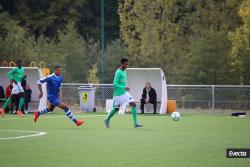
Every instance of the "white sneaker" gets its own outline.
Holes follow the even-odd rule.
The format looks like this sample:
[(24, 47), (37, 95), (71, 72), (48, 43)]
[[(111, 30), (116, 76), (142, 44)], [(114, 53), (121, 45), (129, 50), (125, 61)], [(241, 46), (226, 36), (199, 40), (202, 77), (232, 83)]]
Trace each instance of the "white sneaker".
[(143, 126), (141, 123), (136, 123), (136, 125), (134, 125), (134, 128), (139, 128)]

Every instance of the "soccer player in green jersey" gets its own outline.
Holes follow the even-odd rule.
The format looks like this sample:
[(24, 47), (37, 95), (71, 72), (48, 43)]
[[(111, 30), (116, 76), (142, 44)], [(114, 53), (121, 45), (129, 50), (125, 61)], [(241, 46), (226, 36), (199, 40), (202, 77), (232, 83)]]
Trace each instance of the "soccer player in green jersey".
[(137, 121), (137, 117), (136, 104), (134, 99), (130, 94), (128, 91), (129, 91), (129, 87), (127, 87), (127, 82), (126, 69), (128, 65), (128, 59), (124, 58), (122, 58), (120, 62), (121, 62), (121, 64), (120, 68), (116, 71), (113, 83), (114, 87), (113, 98), (113, 108), (109, 113), (105, 119), (104, 121), (106, 128), (110, 128), (110, 123), (109, 123), (111, 118), (119, 109), (124, 103), (130, 103), (128, 104), (132, 107), (132, 111), (134, 127), (137, 128), (144, 126), (138, 122)]
[(11, 95), (6, 101), (2, 108), (0, 110), (1, 115), (4, 116), (5, 111), (9, 104), (11, 103), (14, 96), (19, 96), (20, 98), (19, 105), (17, 113), (20, 116), (24, 116), (21, 110), (23, 105), (24, 105), (25, 100), (25, 96), (24, 91), (21, 85), (21, 82), (22, 80), (25, 76), (24, 68), (22, 66), (22, 62), (21, 60), (17, 60), (16, 65), (17, 63), (17, 67), (15, 67), (10, 71), (9, 71), (7, 75), (9, 79), (13, 81), (13, 88), (11, 94)]

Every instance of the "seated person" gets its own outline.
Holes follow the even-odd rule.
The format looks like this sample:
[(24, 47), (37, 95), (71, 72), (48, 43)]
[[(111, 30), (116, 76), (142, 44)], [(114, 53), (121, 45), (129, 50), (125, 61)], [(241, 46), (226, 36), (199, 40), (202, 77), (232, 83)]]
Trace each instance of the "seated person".
[(3, 103), (5, 102), (5, 98), (4, 89), (0, 84), (0, 107), (2, 104)]
[(0, 100), (3, 101), (5, 100), (4, 88), (0, 85)]
[(145, 85), (145, 87), (144, 87), (142, 96), (141, 101), (141, 107), (140, 107), (142, 115), (144, 112), (144, 104), (150, 103), (153, 104), (154, 108), (154, 114), (156, 114), (157, 102), (157, 95), (155, 89), (151, 87), (151, 85), (148, 81)]
[(7, 99), (11, 96), (11, 92), (13, 87), (12, 84), (12, 80), (10, 80), (10, 82), (8, 86), (6, 88), (6, 99)]

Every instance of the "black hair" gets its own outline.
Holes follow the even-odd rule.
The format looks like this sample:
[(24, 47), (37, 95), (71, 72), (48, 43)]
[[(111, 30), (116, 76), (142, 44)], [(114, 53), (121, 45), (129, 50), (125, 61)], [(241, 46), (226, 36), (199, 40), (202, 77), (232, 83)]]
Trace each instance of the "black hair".
[(126, 58), (122, 58), (120, 61), (121, 64), (125, 64), (123, 63), (128, 62), (128, 59)]
[(61, 68), (61, 66), (59, 65), (55, 65), (54, 68), (55, 69)]

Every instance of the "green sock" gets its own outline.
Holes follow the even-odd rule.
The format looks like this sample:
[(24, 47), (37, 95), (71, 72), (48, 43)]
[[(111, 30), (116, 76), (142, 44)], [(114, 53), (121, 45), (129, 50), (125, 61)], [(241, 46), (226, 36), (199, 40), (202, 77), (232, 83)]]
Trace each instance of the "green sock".
[(4, 111), (7, 107), (8, 105), (9, 107), (9, 103), (10, 104), (12, 100), (11, 97), (9, 97), (4, 104), (3, 107)]
[(110, 120), (113, 115), (117, 112), (114, 107), (109, 113), (106, 118), (108, 121)]
[(132, 112), (134, 125), (138, 124), (137, 123), (137, 111), (135, 106), (133, 107), (132, 108)]
[(26, 98), (21, 98), (19, 102), (19, 106), (18, 110), (21, 110), (23, 105), (24, 105), (25, 99)]

